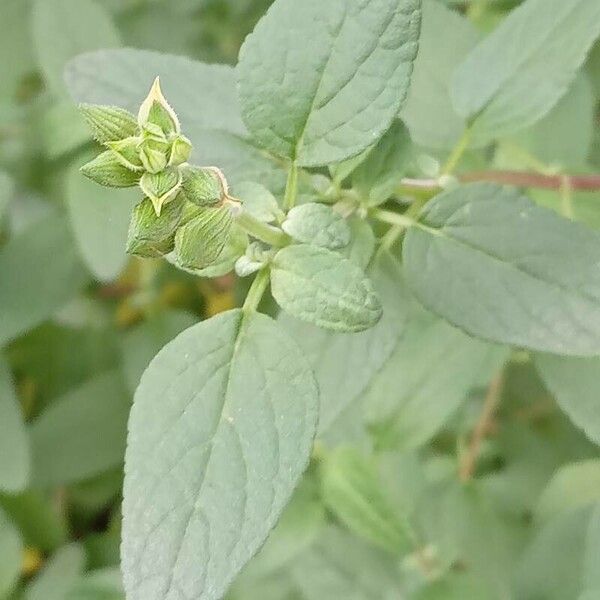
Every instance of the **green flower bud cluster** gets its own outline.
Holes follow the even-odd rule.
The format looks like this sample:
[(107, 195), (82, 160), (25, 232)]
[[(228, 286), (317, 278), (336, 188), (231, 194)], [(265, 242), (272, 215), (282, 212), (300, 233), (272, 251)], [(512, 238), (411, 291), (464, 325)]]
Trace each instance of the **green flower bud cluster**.
[(219, 169), (212, 167), (198, 167), (188, 164), (192, 148), (191, 142), (182, 134), (179, 119), (163, 95), (157, 77), (148, 95), (141, 105), (137, 117), (125, 110), (117, 107), (84, 104), (80, 109), (96, 140), (107, 149), (80, 169), (83, 174), (101, 185), (112, 187), (128, 187), (139, 186), (145, 197), (134, 209), (130, 226), (127, 249), (129, 253), (144, 257), (159, 257), (175, 252), (174, 261), (186, 269), (203, 269), (216, 261), (230, 238), (233, 225), (232, 211), (236, 203), (229, 198), (227, 181)]

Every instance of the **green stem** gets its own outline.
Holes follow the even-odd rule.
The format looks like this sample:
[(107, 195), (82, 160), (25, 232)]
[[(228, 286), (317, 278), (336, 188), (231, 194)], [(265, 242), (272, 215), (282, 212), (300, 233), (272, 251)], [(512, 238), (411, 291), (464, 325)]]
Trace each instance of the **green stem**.
[(294, 207), (296, 202), (297, 195), (298, 177), (298, 168), (295, 161), (291, 163), (288, 175), (284, 199), (284, 209), (288, 210)]
[(235, 218), (238, 225), (247, 233), (251, 236), (270, 245), (277, 247), (282, 247), (286, 245), (290, 242), (289, 235), (278, 229), (260, 221), (252, 216), (248, 213), (242, 210)]
[(560, 191), (561, 201), (561, 210), (564, 216), (569, 219), (574, 219), (573, 196), (573, 192), (572, 187), (569, 176), (563, 175), (562, 179)]
[(417, 222), (411, 217), (406, 215), (383, 209), (374, 209), (370, 212), (371, 216), (380, 221), (391, 225), (400, 227), (402, 230), (414, 226)]
[(258, 272), (249, 290), (242, 309), (246, 312), (255, 312), (257, 309), (269, 283), (270, 279), (270, 271), (266, 268)]
[(469, 146), (471, 138), (471, 128), (466, 128), (450, 155), (442, 170), (442, 175), (448, 175), (452, 174), (458, 165), (465, 152)]

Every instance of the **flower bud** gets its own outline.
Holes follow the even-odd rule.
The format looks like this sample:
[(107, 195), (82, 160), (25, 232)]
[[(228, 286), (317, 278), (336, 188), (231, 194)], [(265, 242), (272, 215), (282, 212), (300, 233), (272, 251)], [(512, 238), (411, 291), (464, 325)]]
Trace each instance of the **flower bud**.
[(80, 104), (79, 109), (84, 119), (90, 128), (94, 137), (99, 143), (104, 144), (111, 141), (116, 141), (136, 136), (138, 131), (138, 125), (134, 115), (123, 109), (117, 107), (86, 104)]
[(180, 134), (172, 141), (169, 165), (178, 166), (188, 161), (190, 157), (192, 149), (192, 144), (186, 137)]
[(230, 209), (226, 206), (220, 207), (203, 207), (197, 216), (177, 230), (175, 238), (175, 255), (178, 264), (187, 269), (202, 269), (214, 263), (219, 257), (230, 237), (233, 221)]
[(85, 176), (97, 183), (104, 186), (117, 188), (130, 187), (137, 185), (140, 178), (140, 174), (130, 170), (122, 164), (112, 151), (108, 150), (100, 154), (98, 157), (82, 166), (80, 170)]
[(140, 186), (145, 195), (152, 201), (156, 214), (160, 216), (162, 207), (175, 198), (180, 190), (182, 181), (182, 176), (179, 170), (175, 168), (168, 168), (158, 173), (145, 172), (140, 179)]
[(183, 178), (182, 189), (189, 201), (199, 206), (204, 206), (221, 202), (227, 197), (228, 187), (224, 176), (220, 170), (214, 167), (199, 167), (189, 166), (182, 169)]
[(133, 171), (144, 171), (144, 166), (140, 158), (138, 150), (139, 138), (135, 137), (129, 137), (119, 141), (106, 142), (106, 145), (114, 154), (122, 165)]
[(127, 253), (146, 258), (157, 258), (169, 253), (173, 250), (175, 242), (175, 233), (181, 221), (183, 209), (183, 199), (178, 199), (164, 207), (160, 216), (157, 216), (152, 202), (148, 197), (141, 202), (134, 209), (129, 228), (127, 244)]
[(175, 133), (180, 133), (180, 124), (176, 114), (164, 97), (161, 90), (159, 78), (157, 76), (148, 95), (140, 107), (138, 115), (138, 123), (141, 128), (148, 124), (157, 125), (167, 135)]
[(158, 142), (150, 139), (144, 139), (139, 146), (139, 157), (145, 170), (151, 173), (157, 173), (163, 170), (167, 165), (168, 144), (162, 142)]

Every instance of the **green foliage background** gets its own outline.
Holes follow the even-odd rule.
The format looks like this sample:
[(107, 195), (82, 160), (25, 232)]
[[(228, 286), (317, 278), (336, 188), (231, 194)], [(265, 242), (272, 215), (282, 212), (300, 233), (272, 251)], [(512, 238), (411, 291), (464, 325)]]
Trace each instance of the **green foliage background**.
[[(124, 253), (127, 227), (136, 192), (105, 190), (85, 180), (77, 170), (96, 151), (62, 78), (65, 66), (74, 56), (97, 49), (129, 47), (184, 56), (208, 63), (236, 64), (240, 45), (271, 3), (263, 0), (0, 0), (0, 379), (0, 600), (123, 600), (119, 568), (120, 512), (127, 417), (141, 373), (162, 346), (194, 323), (239, 305), (248, 285), (230, 276), (201, 280), (160, 261), (131, 259)], [(600, 358), (570, 358), (512, 349), (476, 340), (415, 305), (408, 316), (384, 298), (385, 318), (378, 327), (352, 338), (330, 338), (287, 317), (280, 318), (313, 360), (322, 398), (319, 435), (309, 469), (269, 541), (233, 583), (228, 600), (388, 600), (406, 598), (421, 600), (591, 600), (600, 596)], [(396, 164), (363, 163), (353, 175), (353, 187), (376, 203), (397, 193), (397, 174), (426, 179), (457, 143), (466, 119), (454, 111), (450, 85), (454, 71), (480, 39), (494, 31), (520, 2), (509, 0), (426, 0), (421, 45), (409, 96), (400, 118), (410, 134)], [(597, 42), (575, 78), (546, 116), (530, 125), (527, 115), (538, 108), (526, 89), (514, 117), (521, 125), (509, 132), (488, 106), (459, 170), (516, 169), (539, 173), (597, 173), (600, 169), (600, 48)], [(118, 62), (96, 63), (93, 76), (123, 68), (115, 93), (145, 95), (157, 64), (174, 71), (164, 90), (195, 139), (207, 139), (207, 147), (196, 147), (197, 157), (223, 167), (232, 184), (256, 180), (280, 197), (286, 172), (245, 141), (234, 88), (227, 98), (211, 89), (174, 90), (176, 81), (207, 77), (183, 62), (132, 53)], [(596, 230), (600, 225), (600, 192), (532, 190), (527, 193), (535, 202)], [(526, 346), (528, 319), (513, 311), (509, 327), (474, 323), (478, 336)], [(396, 261), (384, 253), (371, 268), (372, 279), (394, 299), (403, 298)], [(482, 66), (458, 73), (471, 93), (461, 101), (467, 115), (481, 112), (477, 97)], [(354, 258), (368, 264), (375, 238), (353, 221)], [(428, 242), (426, 232), (414, 230), (406, 238), (416, 256)], [(575, 232), (572, 244), (591, 270), (597, 262)], [(444, 300), (443, 281), (439, 288), (420, 286), (422, 296)], [(506, 254), (523, 242), (524, 234), (504, 240)], [(473, 464), (469, 463), (478, 427), (483, 435)], [(331, 175), (338, 184), (347, 179), (343, 164)], [(306, 192), (328, 173), (321, 171), (301, 189)], [(498, 407), (482, 422), (482, 410), (492, 402)], [(397, 122), (387, 135), (401, 136), (405, 128)], [(482, 282), (491, 271), (485, 262), (479, 266)], [(228, 90), (228, 74), (214, 71)], [(569, 36), (585, 35), (583, 24)], [(436, 226), (433, 210), (426, 223)]]

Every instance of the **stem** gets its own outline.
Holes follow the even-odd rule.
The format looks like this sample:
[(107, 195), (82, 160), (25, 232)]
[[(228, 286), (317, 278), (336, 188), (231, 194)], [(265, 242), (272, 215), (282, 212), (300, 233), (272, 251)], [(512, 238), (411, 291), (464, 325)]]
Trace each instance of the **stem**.
[(573, 198), (571, 182), (569, 176), (563, 174), (562, 179), (562, 183), (560, 191), (561, 199), (561, 208), (563, 215), (569, 219), (573, 219), (574, 217)]
[(246, 312), (255, 312), (257, 309), (260, 302), (269, 283), (270, 277), (270, 273), (268, 269), (263, 269), (259, 271), (251, 285), (243, 305), (243, 310)]
[[(484, 181), (517, 186), (518, 187), (528, 187), (560, 191), (563, 185), (565, 175), (548, 175), (529, 172), (517, 171), (493, 171), (478, 171), (460, 175), (459, 178), (463, 183), (471, 182)], [(572, 191), (585, 191), (589, 192), (600, 191), (600, 175), (569, 175), (570, 186)]]
[(392, 211), (381, 209), (373, 209), (370, 213), (373, 217), (380, 221), (394, 226), (398, 226), (404, 229), (415, 225), (416, 221), (405, 214), (396, 213)]
[(284, 199), (284, 209), (288, 210), (294, 207), (296, 202), (297, 193), (298, 175), (298, 169), (297, 165), (295, 161), (293, 161), (290, 166), (288, 174)]
[(463, 483), (469, 481), (473, 476), (483, 440), (488, 431), (496, 410), (500, 401), (503, 385), (503, 375), (501, 373), (493, 378), (488, 389), (481, 414), (475, 426), (469, 446), (460, 463), (459, 470), (459, 478)]
[(471, 128), (466, 128), (452, 151), (447, 161), (442, 170), (442, 175), (451, 175), (458, 165), (463, 155), (469, 146), (471, 137)]
[(248, 213), (242, 210), (235, 217), (237, 224), (247, 233), (251, 236), (270, 245), (277, 247), (282, 247), (286, 245), (290, 242), (289, 236), (282, 231), (278, 229), (260, 221)]

